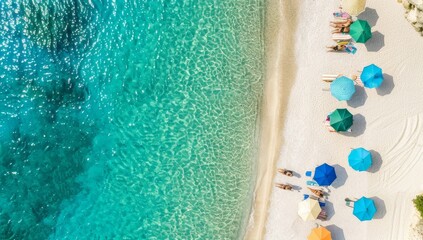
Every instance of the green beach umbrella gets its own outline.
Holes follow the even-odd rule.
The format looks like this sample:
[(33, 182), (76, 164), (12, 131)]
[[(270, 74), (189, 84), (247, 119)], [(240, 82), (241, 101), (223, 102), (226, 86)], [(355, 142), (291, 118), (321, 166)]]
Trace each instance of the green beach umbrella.
[(353, 22), (350, 26), (350, 34), (353, 39), (357, 42), (360, 43), (364, 43), (369, 39), (372, 37), (371, 28), (367, 21), (358, 19), (358, 20)]
[(329, 116), (330, 120), (330, 126), (334, 128), (337, 132), (342, 131), (346, 131), (352, 126), (353, 122), (353, 115), (346, 109), (336, 109), (336, 110), (332, 112)]

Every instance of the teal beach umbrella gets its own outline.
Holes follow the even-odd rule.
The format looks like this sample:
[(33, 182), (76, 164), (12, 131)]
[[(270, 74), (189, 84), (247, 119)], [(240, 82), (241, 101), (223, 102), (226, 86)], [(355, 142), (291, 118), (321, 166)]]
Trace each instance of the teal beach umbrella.
[(351, 151), (348, 157), (348, 160), (349, 164), (354, 170), (359, 171), (364, 171), (368, 169), (372, 164), (372, 158), (371, 153), (367, 150), (363, 148), (356, 148)]
[(355, 87), (353, 80), (344, 76), (337, 78), (331, 83), (330, 88), (331, 93), (337, 100), (341, 101), (350, 100), (356, 90)]
[(342, 131), (347, 131), (352, 126), (353, 122), (353, 115), (346, 109), (336, 109), (336, 110), (332, 112), (329, 116), (330, 120), (330, 126), (334, 128), (337, 132)]
[(354, 204), (353, 214), (361, 221), (367, 221), (373, 219), (374, 216), (377, 211), (376, 207), (373, 200), (365, 197), (362, 197), (354, 203)]
[(372, 64), (363, 68), (363, 70), (360, 76), (361, 80), (366, 88), (377, 88), (382, 84), (383, 80), (383, 76), (382, 69), (374, 64)]
[(359, 20), (354, 21), (350, 26), (350, 34), (353, 39), (357, 42), (360, 43), (364, 43), (369, 39), (372, 37), (371, 28), (367, 21), (358, 19)]

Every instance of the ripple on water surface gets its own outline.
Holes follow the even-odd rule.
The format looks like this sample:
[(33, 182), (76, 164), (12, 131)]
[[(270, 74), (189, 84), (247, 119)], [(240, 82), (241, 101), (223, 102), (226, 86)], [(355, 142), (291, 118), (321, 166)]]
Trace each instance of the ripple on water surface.
[(0, 195), (0, 239), (7, 239), (168, 239), (202, 238), (207, 239), (231, 239), (239, 237), (243, 233), (251, 200), (257, 117), (261, 89), (263, 48), (262, 29), (263, 1), (205, 1), (200, 4), (195, 1), (48, 1), (38, 3), (28, 0), (0, 2), (0, 161), (1, 190)]

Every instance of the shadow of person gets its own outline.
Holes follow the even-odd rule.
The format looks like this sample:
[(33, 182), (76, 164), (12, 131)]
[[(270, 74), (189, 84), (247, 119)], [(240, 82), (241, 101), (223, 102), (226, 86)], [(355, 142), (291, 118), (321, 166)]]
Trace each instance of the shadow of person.
[(347, 100), (347, 105), (351, 107), (356, 108), (364, 105), (368, 97), (368, 96), (364, 88), (364, 87), (357, 86), (356, 89), (356, 91), (352, 98), (348, 101)]
[(345, 240), (345, 238), (344, 234), (343, 229), (342, 229), (334, 224), (331, 225), (326, 226), (326, 227), (331, 233), (332, 240), (333, 239), (340, 240)]
[(371, 197), (372, 201), (373, 199), (377, 210), (374, 216), (374, 219), (382, 219), (386, 214), (386, 209), (385, 202), (381, 199), (378, 197)]
[(371, 27), (374, 27), (376, 24), (379, 18), (379, 16), (376, 10), (372, 8), (366, 7), (364, 11), (357, 16), (358, 19), (362, 19), (367, 21)]
[(364, 116), (360, 114), (355, 114), (353, 117), (353, 122), (352, 131), (350, 132), (338, 132), (339, 134), (350, 137), (355, 137), (359, 136), (363, 134), (366, 128), (366, 121)]
[(372, 158), (372, 165), (368, 170), (368, 172), (374, 173), (380, 170), (382, 163), (383, 162), (381, 156), (377, 151), (371, 150), (370, 151)]
[(335, 172), (337, 177), (333, 183), (331, 185), (332, 187), (337, 188), (338, 188), (344, 185), (348, 177), (348, 175), (345, 168), (341, 166), (338, 164), (333, 164), (335, 165), (331, 165), (335, 168)]
[(372, 52), (376, 52), (383, 48), (385, 45), (384, 39), (384, 35), (378, 31), (376, 31), (372, 33), (372, 37), (365, 43), (365, 48), (366, 46), (367, 51)]
[(387, 74), (383, 74), (383, 76), (384, 80), (379, 88), (376, 88), (376, 91), (378, 95), (383, 96), (391, 93), (395, 85), (393, 81), (393, 77), (391, 75)]

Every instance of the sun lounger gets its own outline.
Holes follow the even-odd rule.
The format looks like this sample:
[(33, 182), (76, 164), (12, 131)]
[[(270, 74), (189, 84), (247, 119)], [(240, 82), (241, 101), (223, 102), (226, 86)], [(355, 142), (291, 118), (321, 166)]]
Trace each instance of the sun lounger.
[(351, 40), (351, 35), (347, 33), (336, 33), (332, 34), (332, 39), (335, 41), (340, 41)]
[(319, 214), (317, 218), (318, 219), (322, 220), (323, 221), (327, 220), (327, 215), (325, 210), (323, 208), (322, 210)]

